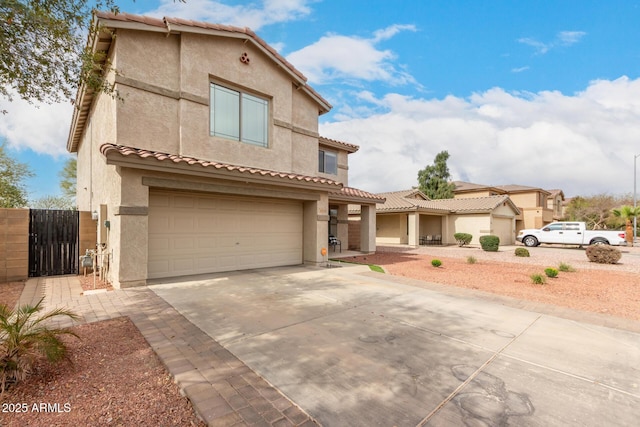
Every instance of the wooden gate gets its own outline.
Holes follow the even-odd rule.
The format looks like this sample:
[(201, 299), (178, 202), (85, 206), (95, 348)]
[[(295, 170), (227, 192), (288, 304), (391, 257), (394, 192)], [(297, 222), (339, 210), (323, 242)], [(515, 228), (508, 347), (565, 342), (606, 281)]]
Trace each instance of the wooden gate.
[(31, 209), (30, 214), (29, 237), (29, 277), (49, 276), (71, 274), (78, 274), (79, 254), (78, 248), (79, 234), (79, 212), (71, 210), (39, 210)]

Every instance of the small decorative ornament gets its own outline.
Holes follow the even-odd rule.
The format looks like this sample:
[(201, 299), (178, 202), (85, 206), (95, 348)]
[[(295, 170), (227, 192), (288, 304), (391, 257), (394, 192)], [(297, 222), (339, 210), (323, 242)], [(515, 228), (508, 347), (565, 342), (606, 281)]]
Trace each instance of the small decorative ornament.
[(240, 61), (245, 64), (249, 65), (250, 61), (250, 59), (247, 52), (244, 52), (240, 57)]

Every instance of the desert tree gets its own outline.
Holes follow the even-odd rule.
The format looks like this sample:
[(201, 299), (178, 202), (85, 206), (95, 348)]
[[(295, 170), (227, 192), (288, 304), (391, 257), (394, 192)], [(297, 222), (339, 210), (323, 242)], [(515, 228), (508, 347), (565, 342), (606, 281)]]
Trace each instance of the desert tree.
[(92, 10), (103, 9), (119, 13), (116, 0), (1, 0), (0, 5), (0, 96), (11, 101), (15, 96), (29, 102), (54, 103), (72, 99), (77, 89), (82, 83), (92, 90), (117, 96), (117, 90), (104, 78), (106, 69), (110, 69), (110, 64), (105, 60), (105, 52), (94, 52), (90, 50), (86, 41), (91, 32), (100, 30), (92, 26)]
[(454, 197), (455, 184), (450, 181), (450, 173), (447, 165), (447, 161), (450, 157), (448, 151), (442, 151), (436, 155), (433, 165), (429, 165), (418, 172), (418, 189), (424, 193), (431, 199), (446, 199)]
[(25, 180), (34, 175), (28, 165), (20, 162), (10, 157), (6, 150), (6, 145), (4, 142), (0, 144), (0, 208), (21, 208), (27, 206), (28, 202)]

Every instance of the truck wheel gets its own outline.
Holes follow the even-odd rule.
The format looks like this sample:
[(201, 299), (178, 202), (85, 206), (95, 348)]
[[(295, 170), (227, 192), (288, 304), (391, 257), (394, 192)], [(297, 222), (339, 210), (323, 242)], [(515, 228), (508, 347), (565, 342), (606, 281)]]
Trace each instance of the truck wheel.
[(524, 245), (528, 247), (534, 247), (538, 245), (538, 241), (535, 237), (531, 236), (526, 236), (523, 240)]
[(595, 239), (589, 243), (592, 245), (609, 245), (609, 242), (603, 239)]

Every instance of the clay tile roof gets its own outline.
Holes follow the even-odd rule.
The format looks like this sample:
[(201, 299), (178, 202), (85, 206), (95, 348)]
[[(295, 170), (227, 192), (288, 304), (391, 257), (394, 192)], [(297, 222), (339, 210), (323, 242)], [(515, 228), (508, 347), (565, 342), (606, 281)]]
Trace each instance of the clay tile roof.
[(545, 190), (549, 193), (549, 197), (555, 197), (559, 195), (560, 196), (564, 199), (565, 196), (564, 195), (563, 190), (559, 189), (552, 189), (548, 190)]
[[(385, 198), (385, 203), (376, 210), (380, 212), (426, 211), (438, 213), (489, 212), (501, 205), (503, 203), (508, 203), (519, 215), (519, 211), (507, 195), (454, 199), (445, 199), (431, 200), (419, 190), (415, 189), (383, 193), (379, 193), (378, 195)], [(353, 209), (349, 213), (355, 213), (359, 209)]]
[(171, 162), (177, 164), (184, 163), (191, 166), (196, 165), (202, 167), (253, 175), (267, 176), (295, 181), (321, 184), (325, 184), (340, 188), (343, 184), (327, 178), (308, 176), (294, 173), (274, 171), (246, 166), (235, 165), (206, 160), (199, 159), (187, 156), (165, 153), (137, 148), (107, 143), (100, 146), (100, 152), (106, 157), (116, 154), (125, 157), (133, 156), (142, 159), (153, 158), (162, 162)]
[(548, 193), (547, 191), (537, 187), (526, 186), (522, 185), (516, 185), (512, 184), (510, 185), (505, 185), (495, 186), (498, 188), (510, 193), (517, 192), (522, 192), (539, 191), (544, 193)]
[(329, 197), (333, 199), (341, 199), (347, 201), (352, 201), (365, 200), (377, 203), (383, 203), (385, 200), (385, 198), (379, 195), (355, 188), (351, 187), (344, 187), (339, 191), (329, 191)]
[(134, 22), (162, 28), (165, 28), (166, 26), (163, 19), (153, 18), (155, 17), (137, 15), (125, 13), (116, 13), (101, 11), (96, 11), (95, 16), (100, 19), (105, 19), (124, 22)]
[(351, 153), (358, 151), (360, 147), (357, 145), (352, 144), (320, 136), (319, 138), (319, 142), (321, 145), (325, 145), (337, 148), (343, 149)]
[(425, 209), (439, 211), (448, 211), (448, 208), (440, 206), (421, 192), (416, 189), (406, 190), (378, 194), (386, 199), (386, 201), (383, 206), (377, 208), (378, 211), (399, 211)]
[(445, 207), (453, 212), (468, 212), (472, 211), (479, 212), (486, 212), (491, 211), (505, 202), (511, 205), (516, 212), (518, 210), (507, 195), (497, 195), (495, 196), (477, 197), (471, 198), (447, 199), (433, 200), (432, 202), (443, 207)]

